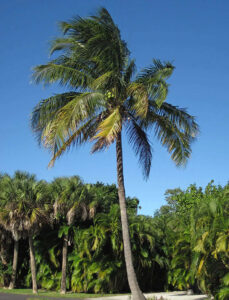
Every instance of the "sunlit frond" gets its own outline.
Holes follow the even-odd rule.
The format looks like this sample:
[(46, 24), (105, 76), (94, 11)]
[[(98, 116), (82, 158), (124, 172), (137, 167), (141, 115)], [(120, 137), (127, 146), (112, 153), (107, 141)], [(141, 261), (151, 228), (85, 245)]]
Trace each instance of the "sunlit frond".
[[(53, 155), (52, 162), (53, 163), (55, 159), (69, 147), (69, 142), (77, 141), (77, 143), (85, 142), (86, 140), (94, 134), (94, 131), (93, 133), (89, 131), (89, 125), (88, 121), (92, 120), (96, 115), (97, 111), (101, 111), (102, 103), (103, 99), (103, 95), (99, 93), (86, 93), (82, 94), (76, 93), (70, 96), (71, 101), (65, 101), (68, 102), (58, 110), (55, 107), (55, 114), (48, 115), (44, 123), (42, 123), (43, 119), (42, 118), (42, 107), (44, 104), (44, 111), (49, 102), (49, 101), (43, 103), (39, 106), (38, 111), (38, 115), (35, 123), (34, 120), (34, 130), (37, 130), (41, 141), (44, 146), (51, 150)], [(67, 96), (65, 95), (59, 95), (60, 98)], [(51, 99), (51, 104), (54, 99)], [(85, 130), (87, 127), (88, 133)], [(42, 121), (40, 123), (39, 117)]]
[(42, 132), (48, 123), (55, 117), (57, 112), (68, 103), (77, 96), (81, 94), (79, 93), (73, 92), (69, 92), (67, 93), (59, 94), (43, 100), (38, 103), (35, 107), (32, 113), (31, 118), (31, 126), (36, 136), (39, 143), (41, 143), (41, 136)]
[(149, 100), (148, 96), (149, 96), (146, 88), (143, 84), (135, 82), (131, 83), (130, 83), (127, 89), (127, 92), (128, 96), (132, 97), (133, 104), (132, 109), (134, 109), (136, 113), (136, 115), (142, 118), (145, 118), (148, 110)]
[(113, 73), (112, 71), (108, 71), (100, 76), (94, 80), (90, 86), (93, 88), (91, 89), (100, 90), (105, 90), (111, 86), (112, 86), (113, 80), (113, 76), (112, 78)]
[(115, 139), (117, 135), (121, 130), (122, 126), (122, 118), (119, 109), (119, 107), (117, 107), (108, 117), (101, 122), (97, 129), (97, 133), (98, 132), (93, 138), (94, 139), (105, 139), (107, 144), (108, 145), (112, 143)]
[(72, 133), (70, 131), (69, 135), (66, 135), (63, 141), (59, 145), (59, 147), (56, 147), (56, 151), (54, 153), (53, 151), (53, 156), (49, 164), (49, 168), (53, 166), (57, 158), (58, 158), (67, 150), (71, 147), (78, 145), (76, 144), (81, 144), (91, 139), (94, 134), (96, 127), (97, 129), (98, 124), (95, 119), (96, 118), (92, 118), (84, 124), (78, 129), (76, 130)]

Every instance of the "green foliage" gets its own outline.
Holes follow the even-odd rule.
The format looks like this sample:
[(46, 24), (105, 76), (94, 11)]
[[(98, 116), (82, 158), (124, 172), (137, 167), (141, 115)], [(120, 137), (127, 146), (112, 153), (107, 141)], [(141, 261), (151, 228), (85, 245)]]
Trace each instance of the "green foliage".
[[(119, 206), (117, 189), (115, 185), (105, 185), (101, 183), (91, 184), (85, 184), (77, 176), (70, 178), (57, 178), (54, 182), (49, 184), (45, 183), (45, 203), (40, 195), (37, 202), (31, 196), (20, 205), (20, 199), (14, 199), (11, 195), (20, 195), (32, 186), (35, 192), (38, 183), (31, 176), (27, 186), (22, 172), (15, 183), (10, 176), (1, 176), (0, 210), (2, 219), (7, 225), (0, 227), (0, 284), (8, 286), (12, 270), (13, 240), (9, 224), (12, 220), (18, 224), (16, 218), (12, 219), (11, 214), (8, 221), (5, 213), (7, 209), (19, 209), (23, 213), (28, 213), (25, 220), (31, 220), (34, 203), (44, 203), (48, 210), (50, 222), (41, 215), (38, 220), (43, 223), (33, 227), (35, 239), (34, 243), (37, 268), (37, 281), (40, 288), (50, 290), (60, 290), (63, 237), (68, 236), (68, 245), (67, 289), (75, 292), (98, 293), (114, 293), (127, 292), (128, 288), (124, 258)], [(215, 299), (224, 300), (228, 298), (229, 284), (229, 186), (215, 186), (212, 181), (204, 190), (192, 185), (184, 191), (180, 189), (170, 190), (166, 192), (167, 205), (161, 207), (154, 217), (149, 217), (137, 214), (139, 202), (137, 198), (127, 198), (130, 234), (135, 268), (141, 288), (146, 291), (169, 289), (191, 289), (214, 295)], [(19, 244), (19, 255), (17, 285), (23, 287), (31, 287), (31, 276), (29, 262), (29, 253), (26, 227)], [(73, 216), (70, 223), (67, 217), (69, 210)], [(86, 219), (82, 216), (90, 216), (90, 210), (94, 217)]]
[(168, 242), (169, 252), (171, 256), (169, 264), (168, 277), (168, 284), (179, 289), (183, 289), (192, 288), (196, 290), (200, 289), (202, 292), (214, 295), (216, 299), (222, 299), (226, 299), (228, 284), (229, 260), (229, 217), (228, 184), (224, 187), (214, 185), (212, 180), (207, 186), (204, 191), (192, 184), (185, 192), (179, 189), (173, 190), (168, 190), (166, 193), (168, 205), (167, 210), (161, 209), (157, 214), (157, 218), (163, 218), (167, 215), (169, 218), (166, 238)]

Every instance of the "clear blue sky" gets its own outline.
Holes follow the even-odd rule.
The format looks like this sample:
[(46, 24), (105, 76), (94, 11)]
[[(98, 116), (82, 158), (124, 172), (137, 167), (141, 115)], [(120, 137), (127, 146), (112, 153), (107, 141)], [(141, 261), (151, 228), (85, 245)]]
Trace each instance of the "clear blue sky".
[(100, 154), (89, 155), (90, 146), (72, 150), (60, 159), (52, 169), (47, 169), (50, 156), (45, 150), (38, 147), (29, 127), (29, 116), (34, 106), (41, 100), (62, 90), (56, 87), (44, 88), (31, 83), (31, 70), (33, 66), (48, 62), (48, 42), (59, 35), (57, 22), (69, 19), (74, 15), (86, 16), (94, 13), (98, 7), (105, 6), (109, 11), (121, 30), (122, 36), (126, 40), (139, 69), (150, 64), (153, 58), (173, 61), (176, 69), (170, 81), (171, 86), (167, 101), (175, 105), (187, 108), (189, 113), (196, 116), (201, 129), (198, 140), (193, 146), (193, 153), (186, 168), (176, 168), (168, 154), (153, 138), (154, 154), (150, 179), (144, 182), (137, 161), (128, 145), (124, 144), (124, 165), (126, 189), (127, 195), (139, 197), (143, 214), (152, 215), (164, 202), (165, 189), (178, 187), (185, 188), (192, 183), (204, 186), (213, 178), (217, 184), (226, 184), (228, 180), (229, 158), (229, 101), (228, 97), (229, 75), (229, 0), (216, 1), (212, 0), (159, 0), (65, 0), (42, 0), (38, 1), (26, 0), (1, 0), (0, 5), (0, 88), (1, 92), (0, 127), (0, 171), (13, 174), (15, 170), (24, 170), (37, 174), (38, 178), (50, 181), (53, 177), (76, 174), (81, 176), (85, 182), (95, 182), (116, 183), (115, 156), (114, 147)]

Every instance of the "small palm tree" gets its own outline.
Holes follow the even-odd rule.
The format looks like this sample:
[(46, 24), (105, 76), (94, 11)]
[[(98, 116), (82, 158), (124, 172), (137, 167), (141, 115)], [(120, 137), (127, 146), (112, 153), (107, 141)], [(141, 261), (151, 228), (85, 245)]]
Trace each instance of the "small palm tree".
[(46, 189), (47, 185), (44, 181), (37, 182), (34, 175), (31, 175), (27, 173), (19, 172), (15, 172), (14, 177), (5, 176), (4, 180), (2, 184), (3, 189), (0, 196), (5, 200), (6, 206), (0, 210), (0, 223), (5, 229), (11, 232), (14, 240), (14, 249), (13, 268), (12, 279), (9, 288), (14, 288), (16, 280), (19, 240), (22, 238), (29, 238), (30, 259), (31, 271), (32, 276), (33, 292), (37, 293), (36, 273), (35, 254), (34, 255), (33, 237), (39, 230), (42, 225), (49, 222), (48, 207), (46, 203), (47, 199)]
[(54, 216), (62, 225), (59, 232), (59, 237), (63, 237), (62, 262), (61, 292), (62, 294), (66, 294), (66, 279), (67, 261), (67, 257), (69, 238), (69, 231), (76, 220), (76, 219), (83, 220), (94, 215), (94, 204), (91, 200), (87, 188), (87, 186), (83, 184), (79, 177), (75, 176), (68, 178), (56, 178), (52, 183), (52, 192), (54, 203)]
[[(5, 274), (8, 272), (4, 272), (8, 269), (10, 259), (9, 250), (11, 246), (12, 242), (12, 237), (10, 232), (6, 230), (5, 229), (1, 224), (1, 221), (0, 224), (0, 257), (3, 268), (3, 275), (2, 280), (3, 284), (5, 287), (9, 285), (8, 274)], [(0, 211), (3, 210), (6, 204), (6, 202), (3, 196), (4, 191), (4, 187), (3, 183), (8, 175), (6, 174), (2, 175), (1, 173), (0, 176)]]
[(133, 265), (130, 242), (126, 207), (123, 168), (122, 143), (122, 132), (125, 127), (129, 141), (143, 168), (143, 174), (147, 179), (150, 171), (152, 155), (151, 145), (148, 134), (154, 130), (155, 135), (168, 150), (172, 158), (177, 165), (185, 164), (191, 153), (191, 144), (198, 132), (198, 126), (195, 121), (185, 110), (164, 102), (168, 92), (168, 85), (166, 81), (171, 75), (174, 69), (171, 63), (154, 60), (153, 64), (134, 77), (136, 68), (134, 60), (130, 60), (130, 53), (125, 42), (121, 39), (120, 32), (106, 9), (101, 8), (96, 16), (83, 19), (78, 17), (60, 24), (65, 37), (54, 40), (51, 47), (51, 53), (61, 51), (61, 55), (47, 64), (35, 67), (33, 76), (35, 81), (47, 84), (58, 82), (63, 86), (69, 87), (70, 92), (56, 95), (40, 102), (35, 108), (32, 114), (32, 128), (40, 142), (53, 153), (50, 166), (70, 147), (79, 145), (89, 141), (95, 141), (91, 153), (105, 149), (115, 142), (116, 146), (118, 191), (120, 207), (125, 258), (129, 285), (134, 299), (145, 299), (138, 285)]

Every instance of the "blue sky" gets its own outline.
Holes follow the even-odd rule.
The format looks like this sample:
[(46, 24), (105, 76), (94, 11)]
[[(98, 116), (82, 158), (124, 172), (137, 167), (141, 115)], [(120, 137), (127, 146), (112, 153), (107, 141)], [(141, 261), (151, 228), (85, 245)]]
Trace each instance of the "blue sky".
[(176, 168), (165, 149), (152, 137), (154, 152), (151, 173), (148, 181), (143, 180), (137, 161), (128, 145), (124, 143), (124, 166), (126, 190), (127, 195), (139, 197), (142, 208), (141, 213), (151, 215), (164, 203), (164, 193), (166, 189), (179, 187), (186, 188), (191, 182), (204, 187), (213, 178), (216, 184), (226, 184), (228, 180), (229, 124), (229, 101), (228, 97), (229, 71), (229, 2), (225, 0), (218, 1), (208, 0), (162, 0), (158, 1), (152, 0), (68, 0), (64, 1), (56, 0), (43, 1), (20, 0), (2, 1), (0, 3), (0, 84), (1, 94), (0, 125), (0, 171), (13, 174), (15, 170), (24, 170), (37, 174), (38, 179), (45, 179), (49, 181), (58, 176), (80, 175), (87, 182), (101, 181), (105, 183), (116, 183), (116, 168), (114, 146), (100, 154), (90, 155), (90, 145), (77, 149), (73, 149), (59, 160), (52, 169), (47, 169), (50, 156), (46, 150), (39, 148), (31, 132), (29, 124), (30, 113), (38, 101), (63, 90), (56, 86), (47, 88), (31, 83), (32, 66), (48, 62), (48, 42), (59, 35), (57, 21), (69, 20), (74, 15), (87, 16), (94, 13), (101, 5), (106, 7), (121, 30), (122, 36), (127, 42), (139, 70), (150, 64), (153, 58), (172, 61), (176, 68), (170, 82), (170, 90), (167, 100), (171, 104), (187, 108), (189, 113), (196, 116), (201, 132), (197, 141), (192, 145), (193, 153), (186, 168)]

